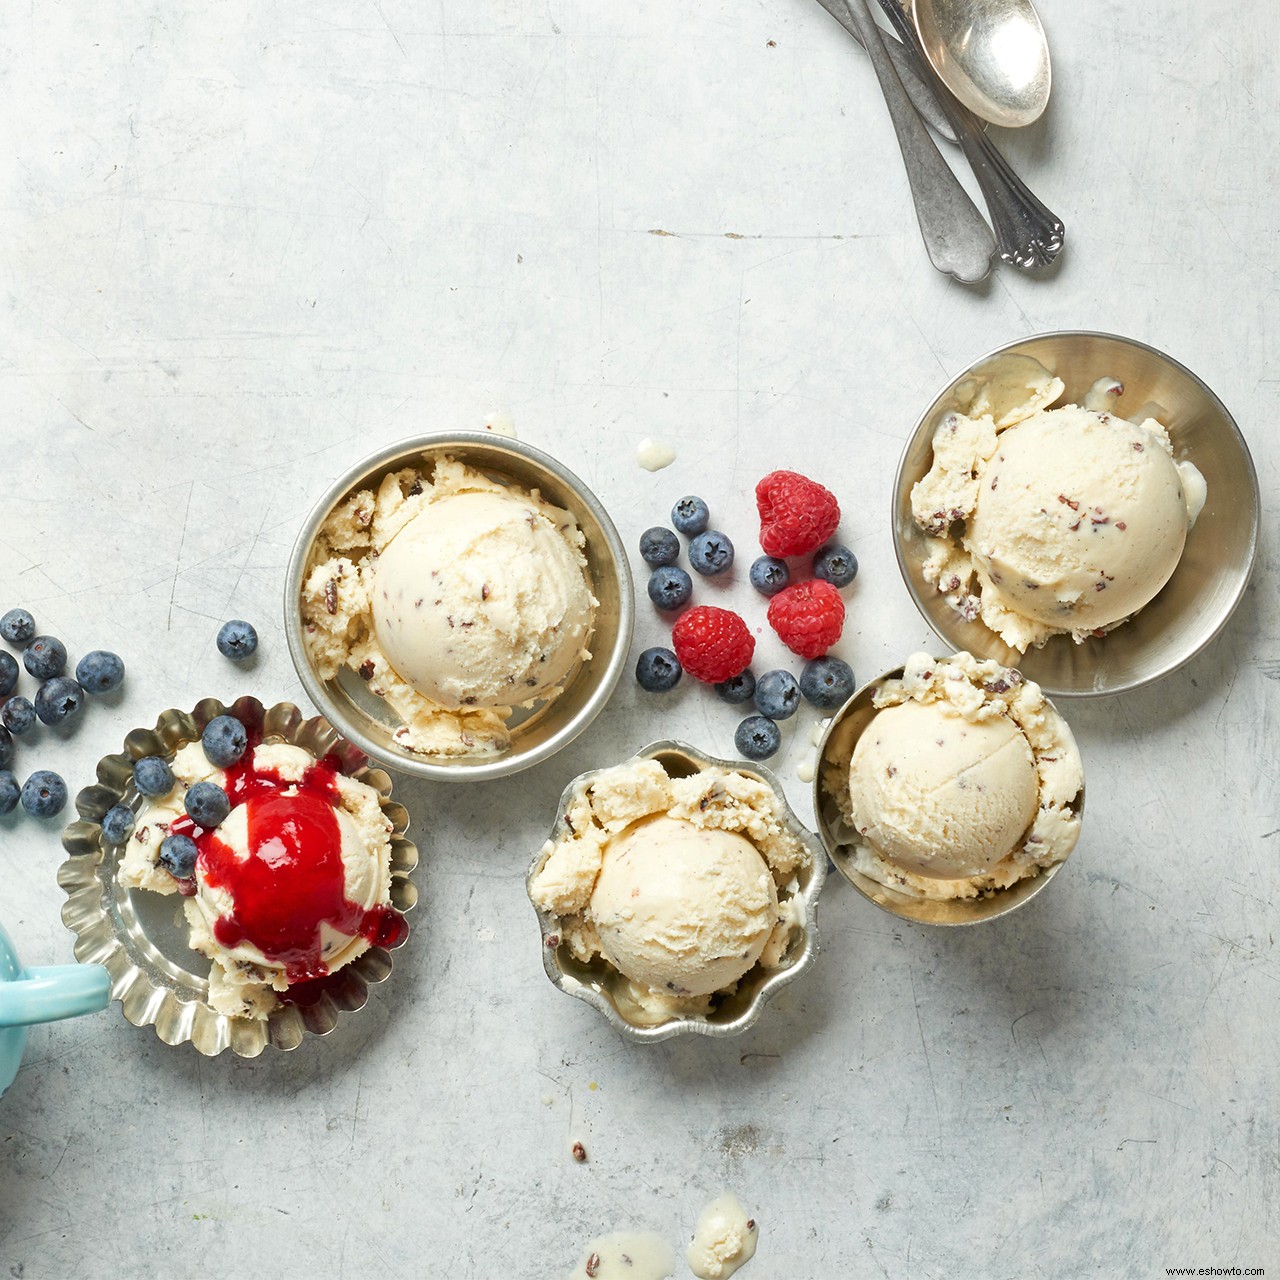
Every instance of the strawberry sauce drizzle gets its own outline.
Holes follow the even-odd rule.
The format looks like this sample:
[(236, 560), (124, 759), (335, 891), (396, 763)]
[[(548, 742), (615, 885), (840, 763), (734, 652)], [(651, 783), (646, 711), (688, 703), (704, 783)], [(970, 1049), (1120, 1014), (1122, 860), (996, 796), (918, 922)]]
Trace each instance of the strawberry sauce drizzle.
[[(273, 770), (254, 768), (252, 745), (238, 763), (226, 770), (225, 789), (233, 807), (247, 806), (249, 856), (243, 859), (219, 839), (216, 831), (200, 827), (185, 814), (170, 825), (170, 834), (191, 836), (198, 848), (197, 869), (208, 887), (225, 890), (234, 904), (231, 914), (216, 919), (213, 932), (218, 942), (229, 949), (248, 941), (268, 960), (283, 967), (290, 985), (323, 977), (330, 972), (322, 957), (322, 923), (348, 937), (362, 936), (375, 946), (392, 947), (405, 937), (404, 918), (392, 908), (380, 905), (367, 909), (346, 899), (340, 828), (334, 811), (340, 799), (335, 777), (342, 769), (334, 755), (312, 764), (298, 783), (287, 781)], [(187, 897), (195, 892), (195, 879), (177, 882)], [(281, 795), (285, 787), (296, 787), (297, 795)]]

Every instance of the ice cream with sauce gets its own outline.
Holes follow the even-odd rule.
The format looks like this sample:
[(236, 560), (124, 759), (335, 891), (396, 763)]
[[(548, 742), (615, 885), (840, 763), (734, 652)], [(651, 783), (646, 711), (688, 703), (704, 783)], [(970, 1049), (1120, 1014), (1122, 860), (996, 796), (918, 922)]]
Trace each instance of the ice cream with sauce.
[(733, 1194), (725, 1192), (706, 1205), (700, 1214), (693, 1238), (686, 1251), (686, 1261), (692, 1273), (701, 1280), (727, 1280), (755, 1255), (759, 1234), (758, 1223), (750, 1217)]
[(428, 756), (495, 755), (510, 745), (507, 721), (515, 709), (554, 697), (588, 652), (596, 602), (587, 578), (583, 535), (573, 517), (533, 492), (500, 483), (452, 459), (440, 458), (422, 472), (408, 468), (385, 477), (376, 488), (351, 494), (322, 524), (301, 595), (306, 642), (321, 679), (334, 679), (345, 666), (356, 672), (402, 721), (395, 738), (408, 749)]
[(1188, 532), (1205, 501), (1205, 482), (1191, 461), (1175, 461), (1168, 430), (1152, 417), (1132, 423), (1112, 411), (1124, 388), (1113, 379), (1099, 379), (1081, 404), (1049, 409), (1063, 394), (1064, 384), (1029, 357), (1003, 357), (995, 375), (979, 384), (967, 411), (946, 413), (934, 434), (932, 468), (911, 492), (912, 516), (928, 537), (923, 574), (968, 620), (980, 620), (1020, 652), (1065, 632), (1078, 642), (1114, 628), (1142, 608), (1159, 592), (1178, 566)]
[(657, 759), (639, 759), (593, 774), (574, 792), (557, 834), (544, 847), (528, 889), (535, 906), (557, 919), (561, 941), (580, 962), (602, 956), (620, 977), (620, 993), (637, 1022), (660, 1022), (671, 1016), (704, 1014), (757, 966), (779, 968), (799, 924), (797, 876), (813, 856), (786, 823), (774, 790), (761, 780), (736, 771), (711, 766), (687, 777), (670, 777)]
[(1034, 682), (1025, 680), (1018, 671), (962, 652), (944, 660), (917, 653), (907, 660), (901, 678), (885, 680), (873, 699), (876, 711), (857, 738), (851, 754), (824, 763), (824, 784), (836, 799), (855, 848), (853, 869), (884, 885), (918, 898), (951, 899), (984, 896), (1040, 873), (1066, 858), (1078, 839), (1084, 770), (1071, 731)]
[[(279, 994), (339, 970), (375, 945), (393, 945), (404, 935), (404, 919), (391, 907), (391, 824), (382, 811), (375, 789), (342, 773), (333, 760), (319, 761), (302, 747), (281, 743), (259, 744), (225, 772), (210, 764), (199, 741), (180, 748), (170, 763), (178, 783), (169, 796), (148, 800), (138, 815), (117, 875), (122, 886), (184, 896), (190, 947), (210, 959), (209, 1002), (216, 1011), (235, 1017), (264, 1018), (275, 1008)], [(229, 816), (213, 831), (197, 827), (183, 809), (186, 790), (200, 780), (222, 786), (233, 804)], [(179, 881), (158, 862), (161, 843), (169, 835), (190, 835), (198, 850), (194, 876)]]

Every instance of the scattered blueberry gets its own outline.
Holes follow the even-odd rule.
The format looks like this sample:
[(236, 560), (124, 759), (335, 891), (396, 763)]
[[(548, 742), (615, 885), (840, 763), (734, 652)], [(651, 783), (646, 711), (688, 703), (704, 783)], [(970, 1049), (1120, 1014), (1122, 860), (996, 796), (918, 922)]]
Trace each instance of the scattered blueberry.
[(699, 534), (692, 539), (689, 546), (689, 556), (692, 567), (703, 575), (712, 576), (725, 572), (733, 563), (734, 555), (733, 544), (727, 536), (717, 531), (708, 530)]
[(25, 646), (35, 635), (35, 623), (31, 614), (24, 609), (14, 608), (5, 613), (0, 620), (0, 637), (15, 646)]
[(53, 771), (41, 770), (33, 773), (22, 786), (20, 799), (23, 807), (32, 816), (46, 818), (55, 816), (62, 811), (67, 801), (67, 788), (63, 779)]
[(115, 654), (107, 651), (95, 650), (85, 655), (76, 666), (76, 678), (87, 693), (96, 695), (110, 692), (118, 688), (124, 679), (125, 669), (122, 660)]
[(7, 770), (1, 770), (0, 775), (0, 815), (5, 815), (12, 811), (18, 803), (21, 792), (21, 788), (14, 774)]
[(241, 759), (247, 748), (247, 734), (243, 724), (230, 715), (222, 715), (211, 720), (205, 728), (201, 740), (206, 756), (212, 764), (219, 768), (229, 767)]
[(652, 567), (667, 566), (675, 564), (679, 556), (680, 544), (675, 534), (668, 529), (658, 526), (646, 530), (641, 536), (639, 546), (642, 559)]
[(134, 815), (130, 807), (124, 804), (117, 804), (107, 811), (102, 819), (101, 828), (103, 839), (109, 844), (115, 845), (124, 843), (132, 833), (135, 825)]
[(735, 746), (743, 757), (753, 760), (763, 760), (773, 755), (779, 748), (781, 741), (781, 734), (776, 722), (762, 715), (746, 717), (739, 725), (735, 733)]
[(23, 653), (23, 663), (29, 674), (38, 679), (44, 680), (61, 675), (65, 671), (67, 652), (62, 642), (51, 636), (39, 636), (32, 640)]
[(665, 692), (674, 687), (680, 680), (682, 673), (682, 666), (672, 650), (662, 647), (652, 647), (643, 651), (639, 656), (636, 667), (636, 678), (641, 687), (648, 692)]
[(34, 707), (30, 700), (22, 696), (15, 696), (8, 699), (0, 710), (0, 722), (6, 730), (16, 735), (21, 735), (28, 731), (36, 721), (36, 715)]
[(8, 730), (0, 725), (0, 768), (7, 768), (13, 758), (13, 740)]
[(807, 662), (802, 672), (799, 683), (800, 690), (804, 697), (814, 705), (825, 710), (837, 708), (851, 696), (855, 689), (854, 673), (848, 664), (836, 657), (824, 656)]
[(723, 700), (731, 704), (740, 704), (750, 701), (755, 693), (756, 681), (753, 673), (748, 669), (735, 676), (714, 685), (715, 692)]
[(84, 701), (84, 691), (74, 679), (63, 676), (46, 680), (40, 685), (34, 700), (34, 709), (41, 722), (47, 725), (55, 725), (75, 716), (82, 708)]
[(19, 676), (19, 669), (16, 659), (10, 654), (6, 652), (0, 652), (0, 698), (7, 697), (16, 686)]
[(182, 835), (167, 836), (161, 843), (157, 860), (159, 864), (174, 877), (180, 879), (190, 879), (194, 874), (198, 851), (196, 844), (190, 837)]
[(219, 652), (228, 659), (239, 660), (247, 659), (255, 653), (258, 645), (258, 638), (255, 628), (245, 620), (234, 619), (225, 623), (218, 632), (216, 643)]
[(675, 566), (662, 566), (655, 569), (650, 577), (647, 589), (650, 600), (660, 609), (671, 611), (682, 608), (690, 599), (692, 592), (692, 580), (687, 572)]
[(749, 579), (753, 587), (763, 595), (771, 597), (788, 585), (790, 577), (789, 568), (783, 560), (768, 556), (760, 556), (752, 563), (749, 573)]
[(185, 800), (185, 808), (187, 813), (196, 824), (207, 829), (216, 828), (224, 821), (230, 812), (231, 804), (226, 792), (222, 788), (211, 782), (203, 781), (195, 783), (187, 789)]
[(858, 571), (858, 561), (851, 549), (839, 544), (830, 544), (816, 552), (811, 569), (815, 577), (829, 582), (838, 588), (842, 588), (853, 581)]
[(687, 496), (680, 499), (673, 508), (671, 514), (672, 523), (677, 530), (688, 537), (698, 534), (707, 529), (709, 521), (709, 510), (705, 501), (695, 496)]
[(758, 679), (754, 695), (755, 706), (761, 714), (773, 720), (787, 719), (795, 713), (800, 703), (800, 690), (795, 678), (787, 670), (775, 669), (765, 673)]
[(153, 797), (165, 796), (170, 793), (175, 785), (175, 777), (167, 761), (157, 756), (150, 756), (136, 760), (133, 771), (135, 786), (140, 794)]

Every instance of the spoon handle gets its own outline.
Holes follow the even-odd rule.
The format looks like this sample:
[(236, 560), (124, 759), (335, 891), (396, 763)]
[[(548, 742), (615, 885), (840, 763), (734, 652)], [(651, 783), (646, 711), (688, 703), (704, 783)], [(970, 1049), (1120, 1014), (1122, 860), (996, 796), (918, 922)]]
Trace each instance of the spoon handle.
[(1064, 223), (1031, 192), (996, 147), (972, 112), (954, 99), (924, 55), (917, 33), (896, 0), (880, 0), (917, 72), (930, 87), (951, 122), (984, 196), (995, 232), (998, 252), (1003, 260), (1026, 271), (1050, 266), (1063, 248), (1065, 233)]
[(992, 232), (942, 156), (910, 101), (895, 71), (870, 7), (871, 0), (843, 0), (875, 69), (896, 134), (910, 184), (922, 238), (934, 267), (965, 283), (977, 283), (989, 275), (995, 244)]

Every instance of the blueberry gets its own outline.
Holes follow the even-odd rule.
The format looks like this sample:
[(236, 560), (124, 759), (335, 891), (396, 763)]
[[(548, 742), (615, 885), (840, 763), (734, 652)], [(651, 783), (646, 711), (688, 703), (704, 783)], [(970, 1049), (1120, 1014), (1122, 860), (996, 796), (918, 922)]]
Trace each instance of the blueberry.
[(125, 669), (122, 660), (115, 654), (107, 651), (95, 650), (85, 655), (76, 666), (76, 678), (87, 693), (96, 695), (110, 692), (118, 688), (124, 679)]
[(190, 818), (201, 827), (208, 829), (216, 828), (225, 820), (232, 808), (226, 792), (222, 788), (211, 782), (202, 781), (194, 783), (187, 791), (185, 798), (185, 809)]
[(841, 705), (851, 696), (855, 689), (854, 673), (848, 664), (836, 657), (824, 656), (807, 662), (800, 677), (799, 688), (804, 697), (814, 705), (824, 710), (833, 709)]
[(243, 724), (230, 715), (221, 715), (210, 721), (202, 733), (202, 745), (209, 762), (219, 768), (226, 768), (240, 760), (247, 748), (247, 735)]
[(84, 691), (75, 680), (64, 676), (46, 680), (39, 687), (34, 702), (35, 714), (45, 725), (55, 725), (75, 716), (82, 708), (84, 701)]
[(193, 876), (198, 855), (198, 849), (194, 841), (188, 835), (167, 836), (161, 843), (157, 861), (162, 867), (177, 879), (189, 879)]
[(225, 623), (218, 632), (216, 643), (219, 652), (228, 659), (239, 660), (247, 659), (255, 653), (258, 646), (258, 638), (255, 628), (245, 620), (234, 619)]
[(698, 534), (707, 529), (709, 521), (709, 510), (705, 501), (695, 496), (687, 496), (680, 499), (673, 508), (671, 514), (671, 522), (677, 530), (688, 537)]
[(66, 805), (68, 792), (65, 782), (58, 774), (44, 769), (33, 773), (21, 787), (21, 801), (23, 808), (32, 816), (44, 818), (56, 816)]
[(35, 623), (31, 614), (24, 609), (16, 608), (8, 611), (0, 619), (0, 637), (15, 646), (25, 646), (35, 635)]
[(647, 589), (650, 600), (660, 609), (671, 611), (682, 608), (690, 599), (692, 592), (692, 580), (687, 572), (675, 566), (662, 566), (655, 569), (650, 577)]
[(680, 547), (678, 537), (668, 529), (658, 526), (646, 530), (641, 536), (639, 544), (641, 556), (645, 563), (653, 567), (674, 565), (678, 559)]
[(106, 843), (113, 845), (124, 843), (132, 833), (135, 825), (134, 815), (130, 807), (124, 804), (117, 804), (107, 811), (101, 822), (102, 837)]
[(715, 692), (723, 700), (731, 704), (740, 704), (750, 701), (755, 693), (756, 681), (753, 673), (748, 669), (735, 676), (714, 685)]
[(670, 649), (655, 646), (644, 650), (639, 656), (636, 667), (636, 678), (641, 687), (648, 692), (664, 692), (674, 687), (680, 680), (682, 673), (682, 666), (674, 653)]
[(13, 758), (13, 740), (8, 730), (0, 725), (0, 768), (7, 768)]
[(725, 572), (733, 563), (734, 549), (731, 541), (727, 536), (717, 531), (709, 530), (699, 534), (691, 540), (689, 547), (689, 556), (692, 567), (703, 575), (712, 576)]
[(0, 722), (6, 730), (16, 735), (21, 735), (28, 731), (36, 721), (35, 710), (30, 700), (22, 696), (15, 696), (8, 699), (0, 710)]
[(854, 580), (858, 571), (858, 560), (850, 549), (842, 545), (832, 543), (816, 552), (812, 565), (812, 570), (815, 577), (829, 582), (838, 588), (846, 586)]
[(146, 796), (157, 797), (168, 795), (175, 785), (175, 777), (167, 761), (157, 756), (148, 756), (135, 761), (133, 772), (135, 786), (139, 793)]
[(739, 725), (735, 733), (735, 747), (743, 757), (753, 760), (763, 760), (773, 755), (779, 748), (781, 741), (781, 734), (777, 725), (773, 720), (761, 715), (746, 717)]
[(788, 585), (790, 577), (789, 569), (783, 560), (768, 556), (760, 556), (752, 563), (749, 573), (749, 579), (753, 587), (763, 595), (771, 597)]
[(19, 676), (19, 669), (16, 659), (10, 654), (6, 652), (0, 652), (0, 698), (7, 697), (16, 686)]
[(40, 636), (32, 640), (23, 653), (23, 663), (29, 674), (38, 679), (43, 680), (62, 675), (65, 670), (68, 652), (62, 642), (51, 636)]
[(787, 670), (775, 669), (765, 673), (758, 679), (754, 695), (755, 706), (761, 714), (773, 720), (782, 720), (790, 717), (797, 711), (800, 701), (800, 690), (795, 678)]
[(12, 812), (19, 800), (21, 789), (14, 774), (7, 770), (0, 770), (0, 816)]

